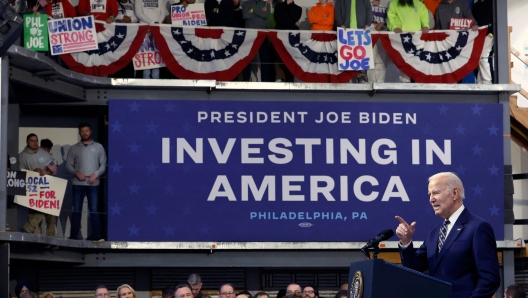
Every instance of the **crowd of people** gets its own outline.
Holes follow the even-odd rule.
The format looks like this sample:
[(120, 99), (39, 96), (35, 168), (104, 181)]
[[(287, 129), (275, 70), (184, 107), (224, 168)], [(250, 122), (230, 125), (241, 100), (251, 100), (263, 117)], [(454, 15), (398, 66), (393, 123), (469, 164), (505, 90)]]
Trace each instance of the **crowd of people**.
[[(478, 84), (492, 84), (492, 76), (490, 66), (493, 41), (493, 0), (337, 0), (333, 2), (326, 0), (319, 0), (306, 14), (312, 30), (334, 30), (338, 27), (357, 29), (369, 29), (373, 32), (392, 31), (397, 33), (415, 31), (427, 32), (431, 29), (451, 29), (451, 19), (466, 19), (472, 21), (472, 30), (476, 30), (480, 26), (490, 26), (479, 67), (476, 71)], [(19, 13), (45, 13), (53, 19), (92, 15), (96, 20), (121, 23), (171, 24), (171, 5), (195, 5), (195, 0), (81, 0), (75, 9), (68, 0), (46, 0), (48, 4), (43, 8), (38, 0), (13, 0)], [(205, 0), (204, 6), (208, 26), (237, 27), (256, 29), (299, 30), (303, 9), (292, 0)], [(294, 81), (294, 78), (266, 38), (255, 58), (237, 79), (245, 81)], [(361, 71), (357, 78), (357, 82), (385, 82), (387, 56), (374, 47), (375, 70)], [(131, 63), (113, 77), (176, 78), (166, 68), (141, 71), (136, 74)], [(409, 78), (403, 75), (399, 78), (403, 82), (410, 82)]]
[[(239, 290), (229, 283), (221, 284), (217, 293), (210, 295), (201, 291), (203, 286), (201, 277), (198, 274), (194, 273), (189, 276), (187, 281), (172, 287), (167, 287), (162, 290), (161, 294), (161, 298), (255, 298), (271, 298), (269, 293), (262, 291), (252, 294), (247, 290)], [(323, 298), (315, 285), (308, 285), (302, 286), (296, 283), (291, 283), (286, 288), (278, 291), (275, 298)], [(22, 280), (15, 286), (15, 292), (16, 298), (36, 298), (35, 291), (31, 282), (27, 280)], [(523, 286), (519, 284), (513, 284), (505, 288), (504, 293), (504, 298), (526, 298), (526, 292)], [(137, 298), (136, 292), (129, 284), (123, 284), (116, 289), (115, 294), (116, 298)], [(100, 285), (95, 289), (94, 298), (107, 298), (114, 296), (106, 286)], [(345, 283), (339, 288), (333, 297), (336, 298), (346, 298), (349, 285)], [(43, 298), (55, 298), (53, 294), (48, 292), (42, 295)], [(62, 298), (61, 296), (56, 298)]]

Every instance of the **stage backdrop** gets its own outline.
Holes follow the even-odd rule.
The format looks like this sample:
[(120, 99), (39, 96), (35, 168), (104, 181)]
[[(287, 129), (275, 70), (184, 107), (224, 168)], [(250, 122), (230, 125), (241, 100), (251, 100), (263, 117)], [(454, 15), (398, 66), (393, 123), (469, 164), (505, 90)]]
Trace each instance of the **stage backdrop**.
[(472, 212), (490, 222), (498, 240), (503, 240), (503, 169), (502, 104), (351, 103), (339, 102), (284, 102), (111, 100), (109, 123), (109, 195), (108, 199), (109, 241), (366, 241), (388, 227), (395, 229), (399, 222), (393, 217), (398, 214), (409, 222), (417, 221), (415, 240), (423, 240), (431, 225), (441, 219), (434, 215), (427, 193), (427, 178), (436, 172), (449, 171), (458, 173), (464, 183), (466, 196), (465, 205)]

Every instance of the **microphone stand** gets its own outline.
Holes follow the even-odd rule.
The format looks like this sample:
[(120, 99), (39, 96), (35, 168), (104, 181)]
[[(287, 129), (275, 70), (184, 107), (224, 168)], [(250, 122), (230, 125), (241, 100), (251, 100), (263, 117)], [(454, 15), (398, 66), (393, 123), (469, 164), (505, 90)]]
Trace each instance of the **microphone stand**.
[[(378, 257), (378, 255), (381, 250), (379, 247), (379, 243), (378, 243), (373, 246), (374, 250), (373, 254), (372, 259), (377, 259)], [(369, 251), (367, 247), (363, 247), (362, 250), (363, 254), (368, 257), (369, 260), (370, 258), (370, 256)]]

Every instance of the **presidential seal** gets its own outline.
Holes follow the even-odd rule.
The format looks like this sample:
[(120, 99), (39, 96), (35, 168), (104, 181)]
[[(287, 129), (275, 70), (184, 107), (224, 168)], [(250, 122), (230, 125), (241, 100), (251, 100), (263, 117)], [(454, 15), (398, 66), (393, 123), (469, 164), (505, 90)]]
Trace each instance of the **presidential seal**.
[(362, 298), (363, 294), (363, 279), (361, 271), (357, 270), (354, 274), (350, 287), (350, 293), (349, 297), (352, 298)]

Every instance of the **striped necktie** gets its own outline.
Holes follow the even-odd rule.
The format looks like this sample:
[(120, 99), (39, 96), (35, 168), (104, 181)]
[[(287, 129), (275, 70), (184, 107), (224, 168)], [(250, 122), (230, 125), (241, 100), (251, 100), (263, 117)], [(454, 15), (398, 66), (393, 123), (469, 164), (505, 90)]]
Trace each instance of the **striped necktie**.
[(438, 243), (438, 252), (440, 252), (445, 242), (447, 235), (447, 230), (448, 226), (450, 223), (450, 221), (446, 219), (443, 224), (440, 230), (439, 238)]

